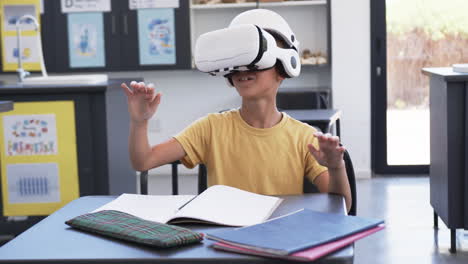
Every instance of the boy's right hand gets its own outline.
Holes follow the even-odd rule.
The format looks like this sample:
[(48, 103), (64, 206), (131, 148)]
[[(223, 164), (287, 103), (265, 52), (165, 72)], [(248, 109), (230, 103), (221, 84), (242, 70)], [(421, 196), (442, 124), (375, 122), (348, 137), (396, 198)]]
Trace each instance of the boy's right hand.
[(130, 84), (130, 88), (124, 83), (121, 84), (121, 86), (127, 96), (128, 109), (130, 116), (132, 122), (141, 123), (148, 121), (155, 113), (160, 103), (161, 97), (161, 93), (155, 93), (154, 85), (151, 83), (147, 85), (143, 82), (132, 81)]

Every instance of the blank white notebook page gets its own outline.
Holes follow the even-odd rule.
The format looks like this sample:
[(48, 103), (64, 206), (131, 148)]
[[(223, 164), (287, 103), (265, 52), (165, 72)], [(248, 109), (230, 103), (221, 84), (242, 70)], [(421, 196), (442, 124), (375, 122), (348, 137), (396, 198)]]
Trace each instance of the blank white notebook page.
[(123, 194), (111, 202), (93, 211), (94, 212), (105, 210), (114, 210), (124, 212), (147, 220), (165, 223), (176, 213), (178, 208), (195, 196), (191, 195), (151, 195), (129, 194)]
[(179, 211), (175, 216), (182, 217), (188, 217), (205, 220), (216, 223), (234, 226), (246, 226), (260, 223), (267, 220), (282, 200), (276, 197), (261, 195), (222, 185), (216, 185), (209, 188), (190, 202)]

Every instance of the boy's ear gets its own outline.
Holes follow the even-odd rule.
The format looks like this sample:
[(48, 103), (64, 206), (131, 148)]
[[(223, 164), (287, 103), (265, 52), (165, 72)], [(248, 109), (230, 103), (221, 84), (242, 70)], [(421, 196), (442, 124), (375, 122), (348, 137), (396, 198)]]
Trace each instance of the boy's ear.
[(286, 79), (283, 75), (278, 73), (277, 76), (277, 80), (281, 82), (285, 79)]
[(275, 64), (275, 68), (279, 76), (283, 77), (283, 81), (286, 78), (288, 78), (288, 76), (281, 61), (278, 58)]

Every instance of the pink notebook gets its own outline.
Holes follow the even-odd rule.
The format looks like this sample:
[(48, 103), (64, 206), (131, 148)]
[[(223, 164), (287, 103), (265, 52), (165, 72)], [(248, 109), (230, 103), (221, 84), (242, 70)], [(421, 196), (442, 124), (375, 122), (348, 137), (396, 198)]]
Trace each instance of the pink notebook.
[(217, 242), (211, 246), (215, 249), (229, 251), (244, 254), (263, 256), (268, 257), (277, 258), (300, 261), (310, 261), (315, 260), (329, 254), (350, 244), (362, 238), (370, 235), (378, 231), (383, 229), (385, 227), (383, 224), (373, 228), (345, 237), (339, 240), (334, 241), (327, 243), (288, 255), (277, 255), (269, 253), (257, 251), (236, 246), (229, 245), (221, 242)]

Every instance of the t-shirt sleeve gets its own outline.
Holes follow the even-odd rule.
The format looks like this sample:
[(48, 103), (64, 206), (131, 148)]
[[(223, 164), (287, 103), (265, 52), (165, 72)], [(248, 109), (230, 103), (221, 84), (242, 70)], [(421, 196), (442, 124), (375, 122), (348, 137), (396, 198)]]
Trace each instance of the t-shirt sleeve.
[(207, 146), (209, 145), (209, 141), (211, 132), (209, 116), (207, 116), (197, 120), (187, 127), (181, 132), (174, 137), (182, 146), (186, 153), (185, 157), (181, 159), (182, 164), (183, 164), (188, 168), (192, 168), (199, 164), (204, 162), (205, 158), (205, 154), (207, 151)]
[(317, 149), (319, 148), (318, 139), (311, 133), (312, 134), (307, 137), (307, 141), (305, 145), (306, 150), (305, 159), (306, 160), (305, 165), (305, 176), (313, 183), (317, 176), (318, 176), (323, 172), (328, 170), (328, 168), (319, 164), (315, 158), (310, 152), (308, 149), (307, 144), (312, 143), (315, 148)]

